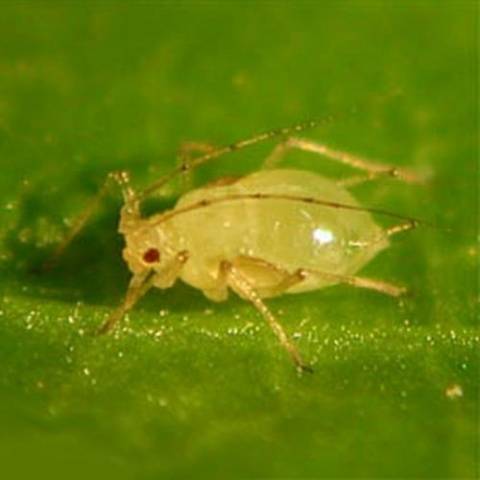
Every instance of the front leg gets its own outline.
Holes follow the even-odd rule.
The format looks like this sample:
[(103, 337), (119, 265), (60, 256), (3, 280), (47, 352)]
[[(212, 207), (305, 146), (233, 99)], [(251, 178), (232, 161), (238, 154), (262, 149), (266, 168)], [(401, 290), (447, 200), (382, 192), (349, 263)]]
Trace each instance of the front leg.
[(97, 334), (101, 335), (110, 332), (113, 328), (125, 315), (147, 292), (152, 287), (155, 273), (151, 270), (141, 274), (136, 274), (131, 279), (123, 301), (109, 316), (97, 331)]
[(182, 251), (177, 254), (172, 262), (168, 264), (165, 268), (157, 272), (153, 269), (134, 275), (131, 280), (123, 301), (110, 315), (104, 323), (98, 330), (97, 334), (104, 334), (110, 332), (113, 328), (124, 316), (128, 311), (132, 309), (135, 305), (153, 286), (164, 289), (168, 288), (174, 284), (179, 275), (181, 270), (188, 259), (189, 255), (187, 251)]

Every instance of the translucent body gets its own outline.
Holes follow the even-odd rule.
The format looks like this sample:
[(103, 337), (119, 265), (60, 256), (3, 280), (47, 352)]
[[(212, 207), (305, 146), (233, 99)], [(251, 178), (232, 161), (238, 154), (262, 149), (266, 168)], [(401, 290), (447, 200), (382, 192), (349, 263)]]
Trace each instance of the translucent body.
[[(219, 272), (222, 260), (232, 262), (238, 257), (247, 257), (266, 262), (275, 268), (292, 274), (299, 269), (308, 269), (340, 275), (353, 275), (389, 244), (381, 228), (376, 225), (368, 212), (339, 209), (311, 204), (304, 204), (281, 199), (243, 199), (214, 204), (175, 216), (161, 223), (156, 224), (156, 215), (145, 220), (145, 228), (136, 229), (128, 236), (125, 257), (134, 273), (141, 268), (137, 253), (153, 247), (163, 253), (159, 268), (180, 251), (188, 251), (189, 257), (179, 274), (183, 281), (201, 290), (211, 299), (222, 300), (226, 297), (226, 287), (221, 281)], [(237, 194), (265, 193), (294, 195), (327, 200), (354, 206), (359, 204), (350, 193), (331, 180), (307, 171), (281, 169), (260, 171), (244, 177), (230, 185), (206, 187), (194, 190), (181, 197), (177, 204), (176, 209), (204, 200), (208, 201)], [(317, 289), (336, 283), (334, 279), (320, 276), (311, 276), (293, 286), (285, 293), (294, 293)], [(278, 280), (266, 270), (255, 268), (245, 272), (254, 288), (260, 292)], [(162, 289), (170, 285), (158, 284)]]
[[(132, 190), (127, 172), (113, 172), (109, 174), (98, 194), (84, 210), (45, 266), (52, 265), (80, 231), (98, 207), (113, 181), (122, 187), (124, 202), (121, 212), (119, 230), (127, 242), (122, 254), (133, 274), (123, 300), (98, 330), (101, 334), (109, 332), (138, 301), (153, 287), (165, 289), (171, 287), (178, 278), (202, 291), (209, 298), (218, 302), (226, 299), (230, 290), (247, 300), (257, 309), (300, 371), (312, 371), (262, 298), (317, 289), (336, 283), (342, 283), (396, 297), (404, 294), (407, 289), (387, 282), (354, 275), (388, 244), (389, 236), (415, 228), (420, 221), (378, 208), (360, 206), (346, 189), (336, 182), (310, 172), (293, 170), (264, 170), (247, 176), (233, 182), (223, 179), (182, 196), (174, 209), (145, 218), (141, 214), (142, 202), (179, 175), (225, 155), (269, 139), (281, 139), (263, 164), (272, 168), (290, 148), (308, 151), (363, 171), (366, 175), (345, 179), (341, 184), (352, 186), (386, 176), (417, 184), (421, 179), (412, 172), (389, 165), (381, 165), (323, 144), (294, 136), (306, 129), (318, 126), (323, 121), (308, 121), (303, 123), (262, 133), (221, 147), (193, 143), (180, 152), (181, 164), (139, 192)], [(377, 226), (368, 211), (404, 221), (383, 230)], [(191, 150), (203, 152), (200, 156), (191, 157)]]

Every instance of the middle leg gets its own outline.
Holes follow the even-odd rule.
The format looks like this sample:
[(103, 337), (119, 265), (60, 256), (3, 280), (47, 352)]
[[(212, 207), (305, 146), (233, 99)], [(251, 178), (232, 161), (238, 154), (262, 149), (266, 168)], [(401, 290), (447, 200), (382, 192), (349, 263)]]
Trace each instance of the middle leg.
[(282, 346), (289, 354), (297, 368), (301, 371), (313, 371), (303, 360), (295, 345), (291, 341), (281, 325), (270, 310), (262, 300), (258, 293), (251, 283), (245, 277), (238, 268), (235, 267), (231, 262), (223, 261), (220, 266), (221, 274), (225, 277), (227, 285), (238, 294), (242, 297), (250, 301), (262, 315), (269, 325), (277, 337)]
[[(181, 145), (179, 153), (179, 165), (181, 166), (182, 174), (181, 178), (182, 188), (185, 191), (191, 190), (194, 184), (191, 163), (195, 158), (195, 153), (207, 154), (215, 150), (216, 147), (208, 143), (186, 142)], [(232, 184), (239, 180), (240, 176), (223, 176), (202, 185), (202, 188), (209, 188), (221, 186), (227, 186)]]
[(192, 189), (194, 181), (191, 164), (197, 154), (208, 154), (215, 150), (214, 146), (208, 143), (200, 142), (185, 142), (181, 144), (178, 155), (177, 165), (181, 173), (181, 187), (184, 192)]

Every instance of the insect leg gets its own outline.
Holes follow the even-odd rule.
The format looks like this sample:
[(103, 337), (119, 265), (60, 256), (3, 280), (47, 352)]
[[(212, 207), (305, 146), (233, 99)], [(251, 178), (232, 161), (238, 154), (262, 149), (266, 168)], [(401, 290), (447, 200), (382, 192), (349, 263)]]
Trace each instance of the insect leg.
[[(44, 264), (45, 269), (51, 268), (58, 260), (66, 249), (83, 228), (92, 216), (96, 213), (100, 206), (102, 201), (110, 191), (113, 182), (120, 186), (122, 191), (126, 206), (131, 206), (134, 197), (134, 193), (129, 184), (129, 178), (127, 172), (110, 172), (96, 195), (92, 199), (85, 208), (75, 220), (70, 229), (49, 258)], [(135, 215), (135, 208), (129, 208), (129, 213)]]
[[(208, 154), (215, 151), (216, 147), (208, 143), (192, 142), (186, 142), (181, 145), (179, 153), (179, 162), (181, 170), (182, 188), (185, 191), (191, 190), (193, 183), (193, 169), (191, 164), (194, 159), (194, 153)], [(202, 188), (207, 188), (230, 185), (236, 182), (241, 177), (225, 176), (216, 179), (206, 184), (202, 185)]]
[(98, 334), (103, 334), (108, 332), (113, 328), (116, 323), (122, 319), (126, 312), (130, 310), (147, 292), (153, 286), (160, 288), (169, 288), (174, 284), (183, 266), (187, 261), (189, 257), (189, 253), (185, 250), (178, 253), (170, 264), (166, 268), (159, 272), (151, 270), (143, 274), (138, 274), (133, 276), (128, 287), (124, 300), (120, 306), (113, 312), (102, 326), (98, 329)]
[(153, 193), (180, 174), (186, 169), (192, 169), (216, 159), (222, 156), (254, 145), (264, 141), (277, 138), (286, 137), (293, 134), (297, 134), (305, 130), (314, 128), (324, 124), (329, 123), (332, 119), (331, 115), (321, 119), (308, 121), (290, 126), (261, 133), (249, 138), (244, 139), (221, 147), (216, 148), (200, 156), (193, 159), (189, 162), (188, 166), (180, 165), (147, 187), (136, 196), (138, 200), (146, 198)]
[(178, 162), (181, 173), (181, 188), (185, 191), (192, 189), (193, 179), (193, 168), (191, 167), (191, 163), (196, 153), (207, 154), (215, 150), (214, 146), (207, 143), (199, 142), (185, 142), (181, 144), (178, 155)]
[(228, 285), (238, 294), (242, 297), (248, 299), (257, 309), (262, 315), (269, 325), (277, 337), (281, 344), (288, 353), (299, 370), (306, 371), (311, 371), (311, 368), (304, 362), (295, 346), (288, 337), (282, 326), (276, 319), (272, 313), (261, 299), (259, 295), (253, 287), (238, 270), (229, 261), (223, 261), (220, 268), (222, 273), (225, 277)]
[(349, 188), (357, 186), (368, 182), (377, 180), (381, 178), (385, 178), (385, 175), (375, 174), (370, 173), (366, 175), (361, 175), (348, 177), (337, 181), (336, 184), (340, 186), (345, 188)]
[(239, 270), (246, 280), (252, 279), (251, 281), (255, 283), (257, 292), (262, 298), (273, 297), (281, 294), (305, 279), (303, 272), (298, 271), (293, 274), (285, 269), (260, 258), (250, 256), (240, 255), (232, 261), (234, 267)]
[(282, 161), (288, 150), (289, 149), (288, 140), (287, 141), (283, 141), (275, 146), (269, 155), (265, 160), (262, 167), (266, 169), (276, 168), (278, 164)]
[(310, 277), (315, 276), (329, 280), (335, 283), (343, 283), (363, 288), (374, 290), (392, 296), (397, 297), (405, 293), (406, 289), (386, 282), (360, 277), (335, 274), (311, 269), (299, 268), (292, 273), (263, 260), (252, 257), (246, 257), (242, 256), (233, 260), (233, 266), (239, 270), (244, 277), (250, 275), (255, 278), (263, 279), (265, 283), (270, 283), (269, 287), (257, 287), (257, 292), (260, 292), (262, 297), (271, 297), (279, 295), (289, 290), (296, 285), (306, 280)]
[(103, 334), (108, 333), (123, 317), (145, 294), (152, 286), (156, 275), (152, 270), (143, 275), (134, 275), (131, 280), (123, 301), (118, 308), (113, 311), (103, 325), (98, 329), (97, 334)]
[(322, 155), (332, 160), (366, 172), (371, 176), (376, 177), (383, 176), (394, 177), (409, 183), (421, 183), (424, 179), (420, 178), (417, 174), (406, 169), (401, 169), (394, 166), (377, 163), (371, 161), (346, 152), (333, 149), (323, 144), (311, 141), (306, 139), (294, 137), (290, 137), (284, 142), (276, 146), (272, 153), (267, 159), (263, 165), (267, 168), (271, 168), (277, 165), (281, 160), (287, 151), (294, 148)]
[(382, 281), (358, 276), (352, 276), (336, 274), (312, 269), (299, 269), (296, 273), (296, 275), (301, 274), (305, 278), (312, 275), (326, 279), (336, 283), (342, 283), (357, 287), (376, 291), (383, 294), (394, 297), (398, 297), (403, 295), (407, 292), (406, 288)]

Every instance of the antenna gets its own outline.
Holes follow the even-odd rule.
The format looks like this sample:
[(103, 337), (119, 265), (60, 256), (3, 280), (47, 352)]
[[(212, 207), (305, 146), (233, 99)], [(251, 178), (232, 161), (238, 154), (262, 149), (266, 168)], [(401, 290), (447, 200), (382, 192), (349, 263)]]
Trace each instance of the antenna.
[(225, 146), (217, 148), (191, 161), (187, 164), (183, 164), (178, 166), (142, 191), (137, 194), (135, 200), (140, 201), (147, 197), (156, 190), (160, 188), (181, 173), (195, 168), (221, 156), (256, 144), (267, 140), (285, 136), (289, 136), (306, 130), (315, 128), (332, 122), (332, 121), (340, 115), (331, 115), (318, 119), (310, 120), (287, 127), (280, 128), (258, 134), (249, 138), (241, 140)]
[(250, 194), (234, 194), (207, 200), (205, 199), (183, 207), (166, 212), (158, 217), (151, 223), (147, 222), (148, 224), (147, 228), (167, 221), (176, 216), (217, 204), (233, 201), (242, 201), (249, 200), (253, 201), (272, 200), (284, 200), (333, 208), (348, 210), (367, 212), (386, 216), (411, 222), (417, 225), (423, 225), (435, 228), (439, 228), (429, 222), (404, 215), (373, 207), (363, 207), (310, 197), (297, 196), (293, 195), (258, 193), (252, 193)]

